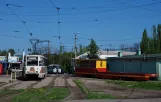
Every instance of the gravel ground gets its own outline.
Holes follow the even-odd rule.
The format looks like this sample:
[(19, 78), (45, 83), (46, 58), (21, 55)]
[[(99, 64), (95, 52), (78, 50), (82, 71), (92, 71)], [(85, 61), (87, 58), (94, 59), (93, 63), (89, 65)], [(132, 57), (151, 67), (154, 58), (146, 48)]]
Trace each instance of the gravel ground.
[(35, 81), (23, 81), (19, 84), (15, 85), (16, 86), (11, 89), (26, 89), (33, 84), (37, 82)]
[(72, 87), (76, 87), (77, 85), (72, 81), (74, 80), (70, 78), (68, 79), (67, 80), (68, 84)]
[(65, 81), (66, 80), (62, 77), (57, 77), (55, 81), (54, 82), (54, 86), (57, 87), (65, 87), (66, 86)]
[(127, 99), (120, 101), (120, 99), (105, 99), (101, 100), (103, 99), (99, 100), (101, 99), (97, 100), (75, 100), (65, 101), (68, 102), (161, 102), (161, 98), (157, 98), (155, 99)]
[(74, 79), (78, 79), (74, 77), (71, 77), (67, 79), (67, 81), (72, 91), (71, 97), (67, 100), (80, 100), (84, 99), (85, 95), (86, 97), (85, 93), (83, 93), (80, 89), (73, 81)]
[(134, 90), (130, 88), (120, 87), (122, 86), (106, 83), (104, 81), (95, 79), (96, 80), (91, 80), (81, 79), (87, 88), (91, 90), (92, 91), (99, 91), (101, 93), (105, 93), (110, 94), (119, 98), (124, 96), (128, 96), (128, 98), (135, 98), (133, 99), (137, 98), (135, 99), (140, 98), (160, 98), (161, 96), (161, 91), (149, 90), (141, 89), (137, 89), (135, 88)]
[(10, 80), (11, 79), (9, 75), (8, 76), (6, 75), (2, 75), (4, 76), (0, 76), (0, 82), (3, 82), (8, 83)]
[(39, 88), (47, 86), (51, 81), (53, 77), (46, 77), (46, 78), (42, 80), (34, 86), (32, 87), (35, 88)]
[(5, 88), (11, 88), (11, 87), (21, 83), (20, 81), (14, 81), (14, 82), (6, 84), (5, 85), (0, 87), (0, 91), (1, 90)]

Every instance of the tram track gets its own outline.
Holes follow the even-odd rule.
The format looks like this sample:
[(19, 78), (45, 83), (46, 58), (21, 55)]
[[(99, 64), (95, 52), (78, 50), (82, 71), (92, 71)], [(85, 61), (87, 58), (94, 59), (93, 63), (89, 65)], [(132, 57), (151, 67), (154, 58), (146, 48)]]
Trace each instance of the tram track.
[[(32, 90), (34, 86), (40, 82), (40, 80), (37, 81), (29, 86), (23, 91), (21, 92), (18, 90), (12, 89), (13, 90), (9, 93), (5, 94), (0, 94), (0, 99), (2, 100), (6, 100), (3, 102), (10, 101), (14, 98), (13, 97), (19, 96), (17, 95), (21, 95), (26, 92), (31, 90), (31, 88)], [(45, 96), (46, 95), (49, 93), (51, 88), (53, 88), (54, 83), (55, 79), (59, 76), (52, 76), (52, 79), (50, 83), (45, 87), (43, 88), (47, 88), (45, 93), (44, 96)], [(22, 80), (21, 82), (14, 84), (13, 83), (12, 87), (16, 86), (16, 85), (24, 83), (23, 82)], [(32, 98), (37, 98), (38, 100), (42, 97), (44, 97), (42, 96), (40, 97), (36, 97), (38, 96)], [(10, 87), (12, 86), (9, 86), (4, 88), (7, 89), (11, 89), (9, 87)], [(34, 90), (40, 90), (35, 88), (34, 88)], [(43, 80), (45, 80), (44, 78)]]
[[(54, 82), (58, 76), (57, 74), (56, 76), (52, 76), (52, 79), (50, 83), (45, 87), (43, 88), (47, 88), (44, 95), (40, 97), (33, 97), (36, 98), (38, 100), (45, 96), (46, 98), (47, 96), (50, 92), (51, 90), (49, 89), (53, 88), (54, 84)], [(50, 75), (49, 77), (51, 77)]]
[[(40, 81), (37, 81), (26, 88), (24, 92), (23, 90), (22, 92), (18, 90), (12, 89), (9, 88), (14, 87), (17, 85), (22, 83), (23, 81), (20, 82), (16, 83), (17, 84), (10, 85), (2, 89), (4, 90), (1, 91), (5, 90), (3, 91), (8, 90), (12, 91), (10, 93), (0, 94), (0, 99), (2, 100), (3, 99), (7, 99), (7, 101), (11, 101), (12, 98), (22, 94), (30, 90), (31, 89), (33, 89), (31, 88), (39, 82)], [(4, 101), (6, 102), (6, 100)]]
[[(69, 93), (67, 97), (66, 97), (61, 101), (66, 101), (72, 99), (73, 95), (71, 94), (73, 93), (72, 88), (68, 82), (68, 80), (67, 80), (69, 76), (67, 75), (56, 75), (52, 76), (47, 76), (53, 78), (51, 79), (49, 84), (47, 86), (41, 87), (45, 89), (44, 95), (40, 96), (36, 96), (32, 98), (34, 99), (41, 100), (42, 97), (45, 97), (48, 101), (52, 101), (48, 99), (48, 93), (49, 95), (52, 90), (52, 88), (56, 88), (57, 86), (53, 86), (57, 83), (55, 83), (57, 78), (57, 80), (59, 85), (58, 86), (59, 87), (61, 88), (64, 87), (69, 89)], [(17, 90), (12, 87), (14, 87), (19, 84), (23, 84), (24, 81), (21, 81), (6, 87), (4, 88), (8, 90), (9, 88), (9, 93), (5, 94), (1, 93), (3, 94), (0, 94), (0, 98), (1, 100), (10, 101), (14, 98), (12, 97), (15, 97), (19, 95), (21, 95), (26, 92), (32, 89), (40, 91), (39, 90), (39, 88), (34, 88), (35, 85), (40, 84), (38, 83), (42, 81), (39, 80), (33, 83), (29, 86), (23, 91)], [(44, 78), (43, 80), (45, 80)], [(61, 83), (62, 82), (64, 83)]]
[[(37, 97), (38, 101), (40, 98), (45, 96), (47, 99), (47, 95), (50, 93), (51, 89), (51, 88), (62, 87), (64, 86), (54, 86), (56, 83), (55, 82), (57, 78), (64, 78), (65, 82), (65, 87), (69, 89), (70, 92), (68, 96), (62, 100), (63, 102), (69, 100), (72, 96), (72, 92), (73, 94), (72, 89), (67, 80), (68, 78), (68, 76), (66, 75), (56, 75), (55, 77), (54, 75), (51, 81), (48, 85), (48, 86), (45, 87), (47, 88), (45, 94), (42, 96), (38, 98)], [(51, 101), (53, 100), (49, 100), (47, 101)]]
[(73, 92), (72, 89), (67, 80), (69, 76), (65, 75), (64, 76), (66, 86), (69, 90), (70, 91), (69, 95), (65, 98), (64, 97), (63, 102), (67, 101), (68, 100), (72, 97)]

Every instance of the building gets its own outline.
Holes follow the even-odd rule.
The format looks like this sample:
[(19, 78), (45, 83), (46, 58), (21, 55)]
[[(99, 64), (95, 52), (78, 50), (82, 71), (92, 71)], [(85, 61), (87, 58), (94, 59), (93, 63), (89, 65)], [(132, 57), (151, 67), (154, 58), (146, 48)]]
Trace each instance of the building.
[(109, 68), (108, 70), (111, 72), (120, 73), (124, 73), (128, 74), (126, 73), (139, 74), (146, 74), (150, 76), (151, 78), (155, 78), (155, 77), (159, 80), (161, 80), (161, 54), (153, 54), (143, 55), (137, 54), (139, 55), (122, 56), (113, 58), (108, 58), (107, 61)]
[[(6, 56), (0, 56), (0, 64), (4, 65), (3, 66), (3, 74), (5, 74), (7, 70), (12, 69), (14, 67), (18, 67), (19, 68), (21, 63), (19, 59), (19, 57), (15, 56), (11, 56), (10, 52), (8, 55), (8, 60)], [(9, 73), (10, 73), (10, 72), (9, 71)]]
[[(103, 51), (99, 50), (97, 54), (100, 60), (101, 59), (106, 59), (110, 57), (118, 57), (118, 52), (121, 52), (119, 51)], [(88, 52), (85, 53), (76, 57), (76, 59), (88, 59), (87, 54), (88, 56)], [(124, 56), (130, 55), (134, 55), (137, 53), (135, 52), (122, 52), (123, 57)]]
[(6, 56), (0, 56), (0, 62), (6, 62)]
[[(8, 61), (10, 63), (15, 62), (19, 62), (19, 57), (15, 56), (11, 56), (11, 54), (9, 52)], [(7, 57), (5, 56), (0, 56), (0, 63), (1, 61), (6, 62), (7, 61)]]

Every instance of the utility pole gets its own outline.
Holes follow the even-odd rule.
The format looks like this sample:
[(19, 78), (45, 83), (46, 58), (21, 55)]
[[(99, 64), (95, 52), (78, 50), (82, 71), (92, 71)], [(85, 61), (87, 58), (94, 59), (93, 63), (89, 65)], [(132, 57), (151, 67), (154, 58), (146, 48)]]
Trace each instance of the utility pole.
[(74, 38), (74, 47), (75, 53), (74, 64), (75, 62), (74, 67), (74, 72), (75, 70), (76, 61), (77, 51), (77, 45), (76, 47), (77, 43), (76, 45), (77, 41), (77, 34), (79, 33), (74, 33), (75, 37)]
[(75, 53), (75, 58), (76, 60), (77, 53), (76, 48), (77, 50), (76, 46), (77, 40), (77, 33), (74, 33), (75, 36), (74, 41), (74, 47), (75, 51), (74, 49)]
[(50, 41), (48, 39), (47, 43), (48, 41), (48, 55), (50, 55)]
[(48, 39), (47, 43), (48, 41), (48, 63), (46, 64), (50, 65), (49, 64), (50, 52), (50, 41)]

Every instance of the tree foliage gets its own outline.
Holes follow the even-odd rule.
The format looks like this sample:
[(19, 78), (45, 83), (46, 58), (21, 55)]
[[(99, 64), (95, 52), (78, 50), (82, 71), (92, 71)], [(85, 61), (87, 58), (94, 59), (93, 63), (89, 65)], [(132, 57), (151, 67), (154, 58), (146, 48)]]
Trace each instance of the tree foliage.
[(7, 55), (7, 51), (5, 50), (0, 50), (0, 56), (6, 56)]
[[(74, 58), (74, 52), (64, 52), (61, 54), (56, 54), (58, 53), (50, 54), (48, 61), (49, 61), (49, 64), (57, 64), (61, 65), (63, 70), (69, 72), (70, 72), (72, 67), (71, 64), (71, 59)], [(48, 54), (44, 55), (47, 56), (47, 55)]]
[(79, 48), (78, 56), (79, 55), (80, 55), (87, 52), (88, 51), (88, 47), (86, 46), (82, 46), (80, 43)]
[(10, 49), (7, 51), (11, 53), (11, 57), (12, 56), (16, 53), (14, 49)]
[(99, 48), (98, 47), (96, 44), (96, 43), (92, 38), (91, 41), (89, 45), (88, 46), (88, 52), (89, 50), (88, 58), (91, 59), (97, 59), (98, 58), (97, 53)]
[(7, 55), (9, 51), (11, 53), (11, 57), (12, 56), (16, 53), (14, 49), (10, 48), (9, 50), (0, 50), (0, 56), (7, 56)]
[(149, 40), (148, 36), (147, 31), (148, 30), (144, 29), (142, 37), (142, 40), (140, 45), (141, 49), (141, 51), (147, 53), (149, 48), (148, 49), (149, 45)]
[(152, 27), (152, 35), (150, 38), (148, 35), (146, 29), (144, 29), (141, 42), (140, 45), (142, 53), (150, 54), (161, 53), (161, 24), (158, 24), (157, 29), (154, 24)]

